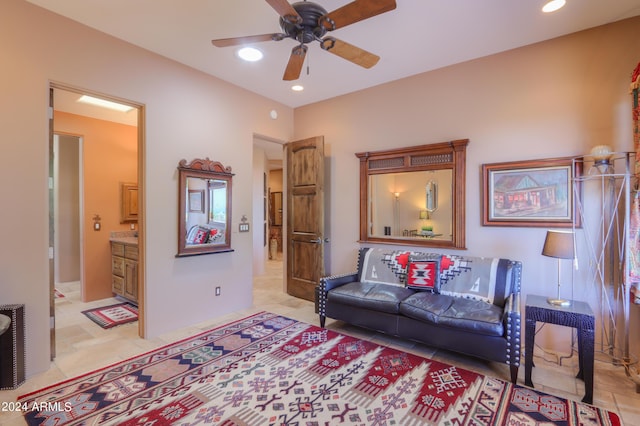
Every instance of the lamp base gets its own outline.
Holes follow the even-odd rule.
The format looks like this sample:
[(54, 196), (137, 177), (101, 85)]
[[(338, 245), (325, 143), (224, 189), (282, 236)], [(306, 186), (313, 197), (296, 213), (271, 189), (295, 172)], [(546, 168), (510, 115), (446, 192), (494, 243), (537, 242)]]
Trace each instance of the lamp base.
[(568, 300), (557, 298), (548, 298), (547, 301), (549, 304), (557, 306), (570, 306), (571, 304), (572, 303)]

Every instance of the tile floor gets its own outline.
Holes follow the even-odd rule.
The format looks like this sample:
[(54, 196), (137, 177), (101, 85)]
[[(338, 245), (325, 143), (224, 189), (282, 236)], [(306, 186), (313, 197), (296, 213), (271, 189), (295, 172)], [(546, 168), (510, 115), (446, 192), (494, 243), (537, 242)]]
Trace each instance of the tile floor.
[[(118, 300), (110, 299), (84, 304), (80, 302), (78, 284), (62, 285), (58, 288), (66, 297), (56, 300), (57, 342), (57, 356), (48, 371), (31, 377), (16, 390), (0, 391), (0, 401), (15, 401), (18, 396), (77, 375), (109, 365), (224, 323), (264, 310), (284, 315), (294, 319), (314, 324), (319, 322), (312, 303), (288, 296), (283, 290), (282, 277), (282, 261), (269, 261), (264, 275), (254, 277), (254, 302), (252, 308), (172, 332), (150, 340), (140, 339), (137, 335), (137, 323), (119, 326), (109, 330), (103, 330), (79, 312), (90, 307), (105, 305)], [(624, 425), (640, 425), (640, 394), (635, 392), (635, 386), (625, 375), (623, 369), (604, 362), (596, 361), (594, 387), (594, 404), (619, 414)], [(354, 327), (337, 321), (327, 320), (327, 326), (336, 330), (427, 357), (436, 359), (481, 373), (509, 380), (509, 371), (505, 365), (478, 360)], [(576, 379), (577, 369), (577, 357), (565, 359), (561, 366), (536, 355), (533, 379), (535, 388), (568, 399), (581, 400), (585, 389), (582, 382)], [(25, 425), (24, 421), (19, 413), (0, 412), (0, 425)], [(524, 383), (524, 367), (520, 366), (519, 383)]]

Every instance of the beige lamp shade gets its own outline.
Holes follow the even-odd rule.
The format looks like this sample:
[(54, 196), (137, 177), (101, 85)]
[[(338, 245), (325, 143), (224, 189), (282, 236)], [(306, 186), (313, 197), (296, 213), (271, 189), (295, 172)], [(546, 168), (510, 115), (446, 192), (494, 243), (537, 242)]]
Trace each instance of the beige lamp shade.
[(562, 259), (574, 259), (574, 249), (573, 232), (567, 231), (558, 231), (548, 230), (542, 251), (542, 255)]

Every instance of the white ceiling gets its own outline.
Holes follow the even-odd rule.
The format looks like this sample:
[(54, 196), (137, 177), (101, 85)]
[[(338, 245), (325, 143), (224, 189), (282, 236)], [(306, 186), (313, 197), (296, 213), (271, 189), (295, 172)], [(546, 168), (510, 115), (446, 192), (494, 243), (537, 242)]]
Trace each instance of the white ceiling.
[[(331, 32), (332, 36), (379, 55), (381, 59), (374, 68), (364, 69), (321, 49), (317, 43), (310, 44), (305, 69), (297, 82), (305, 87), (304, 92), (294, 92), (290, 89), (292, 82), (282, 82), (282, 75), (295, 42), (290, 39), (255, 44), (265, 53), (265, 59), (256, 63), (243, 62), (235, 56), (235, 47), (219, 48), (212, 46), (211, 39), (281, 32), (277, 13), (263, 0), (27, 0), (32, 3), (134, 44), (202, 71), (292, 107), (297, 107), (435, 69), (638, 15), (640, 15), (640, 0), (568, 0), (564, 8), (552, 14), (543, 14), (540, 9), (546, 0), (397, 0), (397, 9)], [(349, 2), (349, 0), (315, 0), (330, 12)]]

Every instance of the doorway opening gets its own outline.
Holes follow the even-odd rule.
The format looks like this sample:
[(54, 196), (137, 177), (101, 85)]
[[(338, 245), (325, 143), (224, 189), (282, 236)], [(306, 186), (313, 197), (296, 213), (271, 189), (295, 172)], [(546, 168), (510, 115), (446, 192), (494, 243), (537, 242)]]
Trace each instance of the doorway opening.
[(283, 190), (284, 186), (283, 175), (284, 142), (260, 135), (254, 135), (253, 152), (254, 185), (253, 208), (254, 225), (253, 236), (253, 248), (254, 286), (258, 286), (267, 281), (273, 283), (277, 280), (284, 292), (283, 232), (284, 226)]
[[(139, 308), (138, 335), (144, 338), (144, 229), (143, 140), (144, 106), (128, 101), (114, 98), (56, 83), (50, 85), (50, 192), (50, 275), (51, 359), (56, 355), (56, 307), (75, 301), (90, 308), (100, 304), (101, 300), (114, 298), (112, 270), (111, 240), (115, 233), (135, 236), (139, 254), (135, 274), (138, 293), (135, 302)], [(92, 100), (112, 102), (117, 106), (127, 107), (125, 111), (117, 111), (107, 107), (82, 102), (88, 95)], [(130, 191), (131, 185), (135, 185), (137, 195), (130, 206)], [(123, 220), (125, 209), (129, 216)], [(62, 309), (61, 320), (66, 318)], [(132, 207), (135, 214), (132, 221)]]

